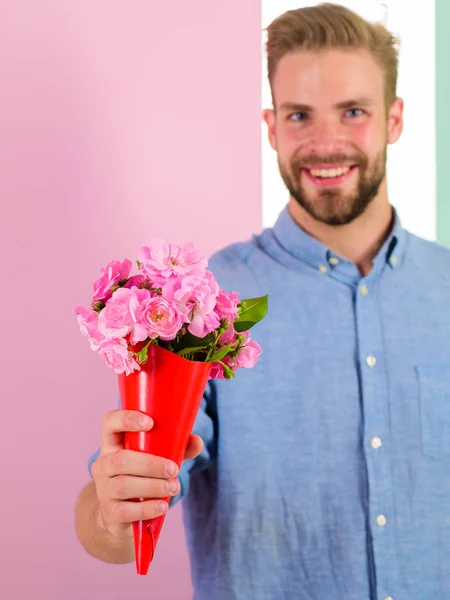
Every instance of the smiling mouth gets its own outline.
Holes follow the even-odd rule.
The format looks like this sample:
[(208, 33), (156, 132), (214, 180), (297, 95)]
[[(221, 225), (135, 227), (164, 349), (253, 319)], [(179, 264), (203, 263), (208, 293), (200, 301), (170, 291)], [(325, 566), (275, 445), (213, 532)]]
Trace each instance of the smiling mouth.
[(316, 185), (321, 187), (330, 185), (335, 186), (340, 185), (345, 182), (351, 177), (353, 173), (358, 167), (358, 165), (345, 165), (347, 166), (342, 166), (307, 168), (302, 168), (302, 172), (305, 172), (310, 180)]

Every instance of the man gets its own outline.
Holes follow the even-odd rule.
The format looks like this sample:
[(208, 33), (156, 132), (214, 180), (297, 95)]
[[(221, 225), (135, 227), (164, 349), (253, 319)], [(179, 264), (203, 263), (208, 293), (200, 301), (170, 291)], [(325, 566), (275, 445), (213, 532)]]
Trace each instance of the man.
[[(263, 114), (291, 200), (274, 227), (244, 243), (235, 244), (217, 253), (209, 263), (223, 288), (239, 290), (242, 298), (270, 294), (270, 312), (253, 334), (264, 349), (258, 365), (232, 382), (214, 380), (208, 387), (195, 428), (205, 444), (193, 435), (180, 473), (168, 469), (166, 460), (123, 451), (122, 431), (151, 428), (151, 423), (139, 423), (135, 414), (118, 411), (106, 415), (99, 457), (92, 464), (93, 481), (84, 489), (77, 503), (77, 532), (86, 550), (105, 561), (133, 561), (130, 521), (160, 515), (157, 499), (139, 505), (128, 500), (135, 497), (165, 497), (170, 484), (174, 502), (184, 495), (183, 506), (196, 600), (443, 600), (450, 597), (450, 370), (449, 251), (404, 231), (388, 199), (385, 168), (387, 147), (401, 136), (403, 103), (396, 95), (397, 55), (395, 39), (380, 25), (370, 24), (344, 7), (327, 4), (285, 13), (268, 27), (268, 62), (274, 109)], [(411, 165), (412, 176), (420, 176), (420, 151), (416, 165)]]

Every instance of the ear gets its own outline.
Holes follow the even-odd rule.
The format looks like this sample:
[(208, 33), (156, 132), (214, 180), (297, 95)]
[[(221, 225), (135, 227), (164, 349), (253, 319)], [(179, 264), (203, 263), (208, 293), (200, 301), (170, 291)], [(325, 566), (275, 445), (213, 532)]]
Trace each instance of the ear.
[(263, 118), (267, 125), (268, 129), (268, 138), (272, 149), (276, 150), (276, 144), (275, 123), (276, 119), (274, 109), (265, 109), (263, 112)]
[(396, 98), (392, 104), (389, 110), (388, 117), (388, 143), (393, 144), (399, 139), (401, 134), (403, 130), (403, 117), (404, 101), (400, 98)]

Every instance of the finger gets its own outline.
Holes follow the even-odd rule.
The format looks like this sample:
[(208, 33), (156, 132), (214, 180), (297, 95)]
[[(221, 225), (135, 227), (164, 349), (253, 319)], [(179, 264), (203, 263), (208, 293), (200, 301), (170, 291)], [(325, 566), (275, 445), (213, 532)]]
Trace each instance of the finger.
[(191, 435), (184, 457), (184, 461), (193, 459), (197, 457), (202, 451), (204, 447), (204, 443), (201, 437), (197, 435)]
[(142, 452), (131, 450), (121, 449), (105, 457), (104, 475), (108, 477), (113, 477), (119, 475), (126, 475), (160, 479), (167, 479), (176, 477), (178, 474), (178, 468), (176, 463), (167, 459)]
[(113, 410), (106, 414), (103, 420), (101, 446), (102, 453), (107, 453), (123, 447), (123, 433), (129, 431), (149, 431), (153, 426), (153, 420), (147, 415), (139, 411), (123, 410)]
[(168, 511), (168, 504), (166, 501), (158, 500), (147, 500), (142, 502), (122, 501), (114, 502), (114, 516), (117, 521), (121, 523), (130, 523), (139, 521), (152, 519), (164, 514)]
[(143, 477), (136, 477), (125, 475), (114, 477), (110, 480), (110, 489), (111, 497), (116, 500), (128, 500), (138, 498), (155, 499), (168, 497), (176, 495), (180, 489), (180, 485), (176, 479), (172, 479), (168, 480)]

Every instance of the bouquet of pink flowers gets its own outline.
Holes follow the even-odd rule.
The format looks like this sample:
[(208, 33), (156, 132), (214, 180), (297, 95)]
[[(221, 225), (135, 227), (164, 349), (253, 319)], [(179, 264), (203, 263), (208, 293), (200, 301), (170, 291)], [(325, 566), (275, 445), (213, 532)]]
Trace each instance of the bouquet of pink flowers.
[[(146, 432), (124, 432), (124, 448), (166, 457), (181, 466), (187, 445), (208, 379), (216, 378), (231, 379), (239, 368), (250, 368), (255, 365), (261, 352), (260, 346), (249, 337), (249, 329), (264, 318), (268, 309), (268, 296), (241, 300), (236, 292), (229, 293), (220, 288), (212, 272), (207, 270), (207, 261), (189, 243), (182, 248), (155, 238), (151, 243), (139, 250), (137, 263), (138, 273), (132, 274), (132, 262), (128, 259), (107, 263), (93, 286), (93, 296), (89, 310), (81, 306), (74, 309), (82, 334), (87, 337), (91, 346), (118, 375), (121, 403), (123, 409), (136, 410), (152, 416), (155, 428)], [(165, 515), (150, 520), (133, 523), (137, 572), (145, 575), (153, 558)]]
[(92, 350), (98, 351), (108, 365), (118, 374), (138, 371), (146, 360), (149, 346), (155, 344), (189, 360), (212, 363), (209, 378), (231, 379), (238, 368), (250, 368), (255, 365), (261, 352), (260, 346), (249, 337), (249, 329), (266, 315), (268, 306), (267, 296), (240, 301), (237, 292), (230, 293), (220, 288), (212, 272), (207, 270), (207, 260), (190, 244), (181, 247), (168, 243), (161, 239), (153, 239), (150, 244), (140, 248), (137, 262), (138, 273), (132, 274), (132, 262), (128, 259), (110, 262), (102, 269), (100, 277), (94, 282), (92, 302), (89, 310), (80, 305), (74, 309), (82, 335), (87, 336)]

